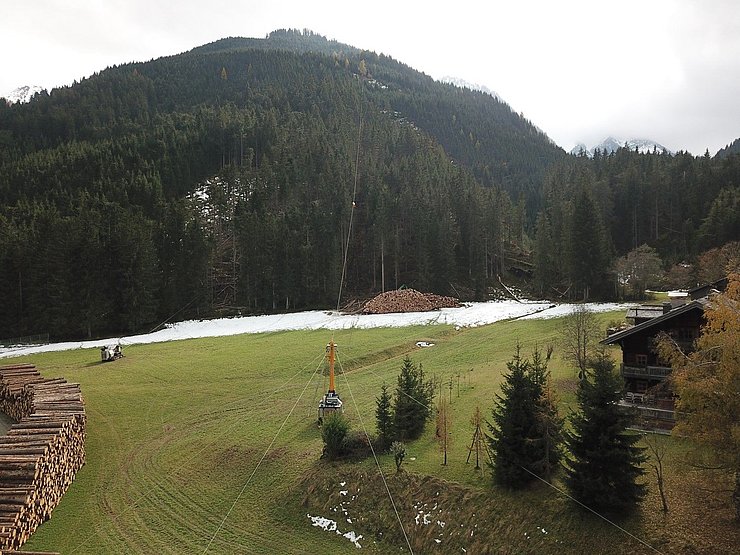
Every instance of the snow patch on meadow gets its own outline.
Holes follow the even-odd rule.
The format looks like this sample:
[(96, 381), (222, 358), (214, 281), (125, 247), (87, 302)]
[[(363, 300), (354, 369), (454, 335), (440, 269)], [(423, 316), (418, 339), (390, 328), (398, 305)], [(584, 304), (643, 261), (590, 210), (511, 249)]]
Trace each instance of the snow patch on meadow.
[[(444, 308), (437, 311), (367, 315), (345, 314), (335, 311), (308, 311), (296, 313), (186, 321), (168, 324), (162, 329), (146, 334), (87, 341), (65, 342), (30, 346), (0, 347), (0, 358), (19, 356), (43, 352), (96, 348), (111, 344), (129, 345), (162, 342), (198, 338), (275, 332), (279, 331), (324, 329), (333, 330), (416, 326), (441, 324), (454, 326), (458, 328), (481, 326), (503, 320), (523, 318), (553, 318), (568, 314), (577, 305), (535, 301), (493, 301), (468, 303), (458, 308)], [(634, 305), (610, 303), (588, 303), (588, 309), (597, 312), (625, 309)]]

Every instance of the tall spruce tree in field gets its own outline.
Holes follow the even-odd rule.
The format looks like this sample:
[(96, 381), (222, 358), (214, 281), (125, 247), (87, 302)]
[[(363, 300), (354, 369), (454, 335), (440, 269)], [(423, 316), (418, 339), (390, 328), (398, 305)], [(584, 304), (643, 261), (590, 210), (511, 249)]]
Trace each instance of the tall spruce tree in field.
[(615, 364), (606, 351), (601, 350), (594, 358), (589, 365), (592, 370), (587, 379), (581, 381), (577, 394), (580, 411), (571, 416), (572, 431), (566, 433), (566, 444), (570, 452), (566, 467), (566, 484), (571, 496), (593, 510), (615, 514), (623, 514), (633, 509), (646, 493), (646, 486), (636, 482), (646, 471), (640, 466), (647, 458), (643, 448), (635, 446), (641, 437), (626, 430), (633, 420), (633, 416), (621, 410), (618, 404), (623, 386), (622, 380), (614, 371)]
[(541, 445), (539, 441), (539, 426), (538, 422), (539, 400), (543, 389), (532, 375), (530, 361), (521, 358), (519, 345), (512, 361), (507, 362), (508, 372), (492, 411), (492, 422), (487, 423), (490, 431), (489, 443), (493, 460), (493, 479), (496, 484), (514, 489), (523, 487), (535, 479), (533, 466), (541, 457)]
[(536, 419), (537, 423), (535, 444), (538, 448), (539, 454), (539, 459), (535, 460), (531, 469), (539, 476), (546, 479), (550, 479), (559, 466), (562, 457), (563, 425), (563, 419), (560, 415), (557, 408), (558, 400), (550, 386), (550, 373), (547, 367), (552, 351), (552, 346), (548, 350), (547, 356), (544, 358), (536, 346), (532, 356), (530, 376), (541, 392), (536, 405)]
[(388, 386), (384, 383), (381, 388), (381, 392), (380, 396), (376, 398), (376, 424), (378, 432), (378, 438), (381, 449), (385, 450), (390, 446), (394, 438), (393, 423), (393, 415), (391, 403), (392, 399), (388, 390)]
[(419, 438), (431, 413), (431, 404), (434, 390), (432, 381), (426, 381), (421, 365), (415, 365), (408, 356), (404, 360), (398, 379), (393, 408), (393, 428), (396, 439), (403, 441)]

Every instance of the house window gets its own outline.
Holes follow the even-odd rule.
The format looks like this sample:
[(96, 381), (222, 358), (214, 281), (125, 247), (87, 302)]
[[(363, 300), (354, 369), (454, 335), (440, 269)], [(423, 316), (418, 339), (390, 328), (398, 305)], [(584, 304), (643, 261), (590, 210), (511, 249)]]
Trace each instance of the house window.
[(679, 328), (678, 332), (679, 340), (682, 341), (694, 341), (697, 337), (697, 329), (693, 328)]
[(635, 356), (636, 364), (639, 366), (647, 366), (647, 355), (643, 354), (636, 354)]

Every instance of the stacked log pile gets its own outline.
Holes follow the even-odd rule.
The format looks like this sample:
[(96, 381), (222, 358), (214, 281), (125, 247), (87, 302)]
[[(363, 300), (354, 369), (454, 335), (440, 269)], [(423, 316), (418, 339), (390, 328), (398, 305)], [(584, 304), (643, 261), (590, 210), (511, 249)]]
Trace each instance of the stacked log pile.
[(0, 409), (16, 420), (5, 436), (0, 436), (0, 553), (17, 549), (24, 543), (41, 523), (47, 520), (85, 461), (85, 412), (79, 384), (72, 384), (63, 379), (44, 379), (32, 365), (0, 366)]
[(17, 422), (32, 413), (32, 394), (31, 389), (25, 386), (43, 382), (43, 379), (33, 365), (27, 364), (0, 367), (0, 410)]
[(435, 310), (442, 308), (454, 308), (462, 306), (457, 298), (441, 296), (430, 293), (423, 293), (413, 289), (399, 289), (401, 290), (388, 291), (380, 294), (367, 302), (362, 309), (362, 313), (367, 314), (380, 314), (406, 312), (421, 312)]

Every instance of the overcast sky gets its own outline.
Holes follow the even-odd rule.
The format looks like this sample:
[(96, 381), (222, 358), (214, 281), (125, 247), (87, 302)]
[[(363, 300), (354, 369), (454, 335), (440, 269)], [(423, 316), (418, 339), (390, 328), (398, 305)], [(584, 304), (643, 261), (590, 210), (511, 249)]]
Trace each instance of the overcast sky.
[(533, 0), (433, 1), (381, 0), (364, 2), (291, 0), (2, 0), (0, 19), (0, 95), (22, 85), (35, 84), (48, 88), (68, 84), (115, 64), (146, 60), (176, 53), (228, 36), (262, 37), (276, 28), (305, 28), (356, 47), (385, 53), (437, 79), (449, 75), (489, 87), (567, 150), (580, 141), (592, 146), (608, 135), (652, 139), (671, 149), (701, 154), (708, 148), (712, 154), (740, 135), (740, 4), (737, 0), (563, 1)]

